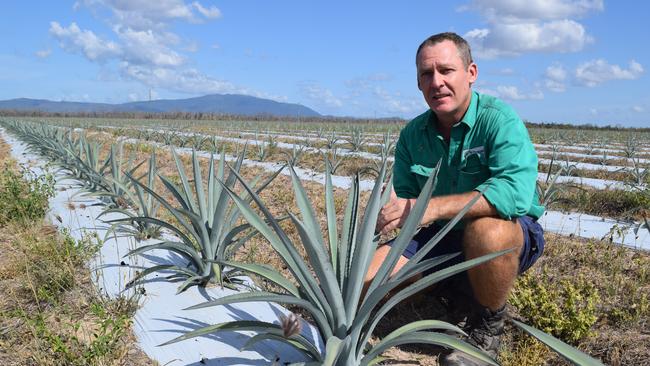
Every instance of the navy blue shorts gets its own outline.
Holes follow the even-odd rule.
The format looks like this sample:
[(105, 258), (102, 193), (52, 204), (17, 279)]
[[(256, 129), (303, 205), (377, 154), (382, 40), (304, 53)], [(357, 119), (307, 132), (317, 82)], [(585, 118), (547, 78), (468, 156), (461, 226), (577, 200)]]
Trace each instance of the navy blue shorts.
[[(533, 218), (529, 216), (517, 217), (517, 221), (522, 229), (524, 239), (524, 243), (519, 260), (519, 274), (523, 273), (532, 266), (543, 253), (545, 242), (541, 225)], [(452, 230), (422, 259), (427, 259), (442, 255), (460, 252), (460, 255), (426, 272), (425, 275), (461, 262), (465, 260), (462, 250), (462, 242), (463, 230)], [(422, 228), (412, 239), (405, 250), (402, 255), (409, 259), (437, 233), (439, 229), (435, 224), (428, 227)], [(391, 240), (387, 245), (393, 245)]]

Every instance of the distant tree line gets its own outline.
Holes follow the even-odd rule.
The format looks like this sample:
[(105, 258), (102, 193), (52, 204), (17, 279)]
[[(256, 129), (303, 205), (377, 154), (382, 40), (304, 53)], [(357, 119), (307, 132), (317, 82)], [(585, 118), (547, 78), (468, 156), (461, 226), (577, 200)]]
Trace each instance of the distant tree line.
[[(322, 116), (280, 116), (268, 114), (244, 115), (197, 112), (79, 112), (48, 112), (36, 110), (27, 111), (23, 110), (0, 110), (0, 116), (47, 117), (103, 118), (146, 119), (180, 120), (229, 121), (284, 122), (311, 123), (340, 123), (371, 124), (379, 123), (392, 124), (403, 124), (408, 121), (399, 117), (377, 118), (365, 118)], [(611, 131), (626, 130), (642, 132), (650, 132), (650, 127), (639, 128), (624, 127), (619, 124), (613, 125), (599, 126), (592, 124), (582, 124), (578, 125), (569, 123), (547, 122), (532, 122), (525, 119), (525, 123), (528, 128), (555, 129), (563, 129), (570, 130), (578, 128), (582, 130), (594, 130)]]
[(147, 112), (48, 112), (36, 110), (24, 111), (26, 110), (0, 110), (0, 116), (43, 117), (63, 117), (86, 118), (109, 118), (142, 119), (185, 120), (192, 120), (239, 121), (280, 122), (278, 121), (316, 123), (322, 122), (335, 123), (348, 123), (352, 122), (356, 124), (371, 123), (401, 124), (407, 121), (398, 117), (380, 118), (362, 118), (346, 117), (324, 116), (280, 116), (268, 114), (244, 115), (197, 112), (159, 112), (155, 113)]
[(650, 127), (641, 128), (631, 127), (625, 127), (619, 124), (602, 126), (598, 126), (593, 124), (574, 124), (568, 123), (546, 122), (533, 122), (525, 120), (526, 128), (558, 129), (575, 130), (575, 129), (586, 130), (618, 131), (622, 130), (644, 132), (650, 132)]

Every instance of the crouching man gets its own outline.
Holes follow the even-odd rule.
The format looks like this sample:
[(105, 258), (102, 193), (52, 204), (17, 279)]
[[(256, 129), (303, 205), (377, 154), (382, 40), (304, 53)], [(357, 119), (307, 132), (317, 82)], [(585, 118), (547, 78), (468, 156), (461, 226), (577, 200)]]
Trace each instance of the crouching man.
[[(446, 222), (457, 214), (483, 189), (484, 194), (464, 217), (463, 221), (427, 254), (426, 259), (448, 253), (462, 252), (463, 256), (448, 265), (505, 249), (514, 248), (511, 252), (469, 270), (467, 274), (475, 305), (464, 326), (469, 336), (467, 341), (496, 357), (504, 327), (505, 304), (516, 277), (528, 269), (541, 255), (544, 245), (542, 229), (537, 222), (543, 211), (535, 191), (537, 172), (537, 157), (524, 124), (511, 107), (496, 98), (471, 91), (478, 74), (477, 64), (473, 63), (469, 44), (455, 33), (441, 33), (428, 38), (419, 47), (416, 54), (417, 83), (430, 109), (414, 119), (401, 131), (396, 147), (393, 179), (394, 191), (389, 202), (383, 207), (376, 226), (383, 234), (402, 226), (433, 168), (441, 160), (438, 182), (421, 223), (425, 227), (413, 238), (397, 264), (396, 270), (402, 267)], [(479, 365), (478, 361), (455, 350), (441, 357), (440, 365)], [(378, 248), (366, 280), (372, 279), (391, 248), (389, 244)]]

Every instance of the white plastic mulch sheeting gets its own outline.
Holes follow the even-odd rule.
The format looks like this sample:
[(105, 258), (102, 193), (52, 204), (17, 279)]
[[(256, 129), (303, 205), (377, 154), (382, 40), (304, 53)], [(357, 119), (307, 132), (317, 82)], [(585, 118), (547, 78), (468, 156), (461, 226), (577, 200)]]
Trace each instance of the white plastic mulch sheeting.
[[(631, 190), (635, 189), (625, 182), (619, 181), (594, 178), (588, 178), (569, 176), (560, 176), (557, 180), (558, 183), (564, 183), (577, 184), (598, 189), (612, 189)], [(596, 164), (591, 164), (576, 162), (568, 162), (577, 168), (591, 170), (621, 171), (630, 167), (610, 166), (603, 166)], [(294, 168), (300, 178), (324, 183), (324, 174), (314, 172), (310, 170), (297, 167)], [(376, 154), (361, 151), (353, 152), (346, 149), (341, 149), (338, 154), (347, 157), (351, 156), (364, 158), (370, 160), (381, 160), (380, 156)], [(281, 165), (280, 163), (270, 162), (262, 162), (246, 159), (244, 162), (245, 165), (261, 167), (269, 171), (276, 171)], [(243, 145), (245, 144), (252, 145), (266, 144), (266, 142), (232, 137), (214, 136), (219, 140), (233, 142)], [(333, 175), (332, 179), (334, 187), (345, 188), (350, 186), (351, 179), (347, 177)], [(134, 138), (124, 138), (122, 141), (132, 143), (144, 143), (162, 147), (166, 145), (150, 141), (145, 141)], [(305, 147), (300, 144), (277, 142), (278, 147), (287, 149)], [(371, 190), (375, 182), (368, 180), (362, 180), (360, 183), (361, 190)], [(538, 181), (545, 181), (547, 174), (540, 172), (538, 176)], [(311, 152), (319, 152), (319, 150), (310, 147), (303, 150)], [(180, 152), (184, 151), (189, 152), (192, 148), (175, 148)], [(539, 158), (539, 163), (549, 163), (550, 159)], [(194, 135), (211, 136), (203, 134), (181, 133), (188, 136)], [(388, 156), (387, 161), (394, 161), (394, 156)], [(564, 165), (564, 160), (557, 160), (558, 165)], [(289, 175), (288, 169), (285, 169), (282, 174)], [(237, 159), (232, 156), (228, 156), (229, 161)], [(105, 126), (101, 127), (111, 129), (116, 127)]]
[(538, 220), (545, 231), (566, 235), (572, 235), (587, 238), (610, 240), (614, 243), (624, 245), (635, 249), (650, 250), (650, 233), (647, 229), (642, 228), (635, 234), (633, 228), (639, 225), (640, 223), (624, 222), (581, 213), (564, 213), (556, 211), (548, 211)]
[[(622, 244), (632, 247), (650, 250), (650, 236), (645, 229), (640, 230), (638, 239), (632, 231), (631, 226), (639, 223), (621, 222), (581, 213), (564, 213), (556, 211), (547, 211), (540, 221), (544, 230), (565, 235), (574, 235), (586, 238), (601, 239), (605, 237), (611, 237), (607, 234), (614, 228), (620, 228), (620, 235), (611, 236), (613, 243)], [(581, 185), (591, 185), (600, 189), (632, 189), (629, 185), (616, 181), (577, 177), (559, 177), (559, 182), (575, 183)], [(314, 181), (323, 184), (325, 179), (324, 174), (296, 167), (296, 172), (301, 180)], [(246, 159), (243, 164), (250, 166), (256, 166), (272, 172), (280, 168), (282, 164), (274, 162), (259, 162)], [(332, 176), (333, 186), (346, 189), (350, 187), (351, 181), (350, 177)], [(374, 182), (370, 180), (361, 180), (360, 185), (360, 190), (364, 191), (373, 189)], [(188, 148), (175, 148), (179, 154), (190, 154), (192, 150)], [(542, 181), (546, 179), (546, 174), (540, 172), (537, 179)], [(144, 143), (136, 139), (125, 139), (124, 142), (139, 143)], [(209, 157), (210, 153), (204, 152), (197, 152), (198, 156)], [(158, 146), (163, 145), (153, 142), (143, 142), (145, 143)], [(236, 160), (235, 156), (226, 156), (227, 160)], [(288, 167), (281, 172), (289, 176)]]
[[(628, 183), (620, 181), (594, 178), (589, 178), (574, 176), (559, 176), (556, 183), (573, 184), (584, 187), (589, 187), (601, 190), (611, 189), (629, 191), (646, 188), (646, 185), (638, 185), (635, 187)], [(547, 173), (538, 172), (537, 180), (544, 183), (547, 179)]]
[[(290, 171), (286, 164), (275, 162), (271, 162), (257, 161), (248, 159), (244, 159), (242, 163), (245, 166), (251, 166), (258, 167), (268, 172), (274, 172), (284, 166), (280, 174), (290, 176)], [(325, 174), (316, 172), (312, 170), (302, 168), (295, 166), (294, 170), (296, 174), (301, 180), (312, 181), (325, 185)], [(331, 177), (333, 187), (348, 189), (352, 183), (352, 178), (343, 176), (333, 175)], [(162, 148), (170, 148), (163, 144), (155, 142), (145, 142), (141, 140), (128, 138), (120, 141), (126, 143), (142, 143)], [(360, 180), (359, 185), (361, 191), (371, 191), (375, 184), (373, 180)], [(192, 154), (192, 148), (183, 148), (175, 147), (174, 150), (179, 154)], [(204, 151), (196, 151), (198, 157), (210, 158), (211, 153)], [(236, 161), (237, 157), (233, 155), (226, 155), (226, 161)], [(219, 154), (214, 154), (214, 158), (219, 158)]]
[[(577, 169), (585, 170), (598, 171), (615, 172), (631, 170), (632, 168), (628, 166), (606, 165), (589, 163), (577, 162), (573, 162), (569, 161), (568, 164), (565, 160), (559, 159), (561, 160), (555, 159), (553, 163), (557, 166), (566, 167), (566, 165), (572, 166)], [(538, 158), (538, 164), (550, 164), (553, 159), (542, 158)], [(639, 168), (641, 172), (645, 171), (645, 168)]]
[[(234, 293), (234, 291), (215, 287), (199, 288), (195, 286), (180, 294), (175, 293), (180, 282), (170, 283), (164, 279), (166, 274), (149, 275), (150, 280), (142, 286), (128, 291), (124, 290), (125, 285), (138, 270), (158, 264), (169, 263), (185, 265), (183, 259), (168, 251), (151, 251), (144, 256), (124, 257), (127, 252), (137, 246), (155, 243), (156, 240), (137, 243), (130, 237), (117, 237), (113, 235), (103, 243), (99, 256), (90, 265), (97, 285), (101, 292), (112, 298), (120, 296), (138, 296), (141, 306), (136, 312), (134, 318), (134, 331), (141, 349), (151, 358), (163, 365), (259, 365), (280, 364), (305, 360), (296, 350), (280, 342), (269, 340), (258, 343), (245, 352), (240, 350), (254, 333), (250, 332), (225, 332), (194, 338), (165, 346), (159, 345), (187, 332), (208, 325), (237, 320), (259, 320), (278, 324), (280, 316), (288, 314), (288, 310), (278, 305), (263, 302), (247, 303), (193, 310), (182, 310), (188, 307), (216, 298)], [(50, 200), (49, 220), (60, 228), (68, 229), (74, 238), (80, 240), (95, 232), (99, 238), (105, 238), (107, 225), (95, 219), (102, 211), (102, 206), (92, 206), (99, 201), (78, 195), (73, 181), (59, 180), (56, 185), (56, 196)], [(1, 136), (12, 146), (12, 155), (22, 164), (30, 165), (30, 169), (36, 174), (42, 174), (47, 169), (41, 159), (26, 151), (26, 146), (0, 129)], [(305, 323), (302, 328), (302, 333), (322, 350), (323, 345), (316, 329)], [(107, 215), (104, 220), (119, 217)]]

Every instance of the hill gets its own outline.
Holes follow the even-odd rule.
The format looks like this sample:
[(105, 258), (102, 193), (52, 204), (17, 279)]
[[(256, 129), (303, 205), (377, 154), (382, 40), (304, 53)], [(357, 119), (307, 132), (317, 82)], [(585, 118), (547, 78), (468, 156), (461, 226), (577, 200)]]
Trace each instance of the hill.
[(0, 110), (31, 111), (38, 111), (54, 113), (105, 112), (136, 112), (155, 113), (176, 112), (209, 113), (241, 115), (266, 115), (301, 117), (319, 117), (319, 113), (303, 105), (290, 103), (286, 103), (244, 95), (232, 94), (213, 94), (199, 97), (183, 99), (165, 99), (149, 101), (133, 102), (118, 104), (56, 101), (37, 99), (22, 98), (0, 101)]

